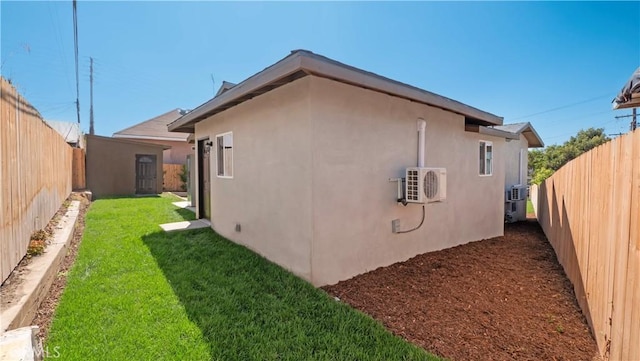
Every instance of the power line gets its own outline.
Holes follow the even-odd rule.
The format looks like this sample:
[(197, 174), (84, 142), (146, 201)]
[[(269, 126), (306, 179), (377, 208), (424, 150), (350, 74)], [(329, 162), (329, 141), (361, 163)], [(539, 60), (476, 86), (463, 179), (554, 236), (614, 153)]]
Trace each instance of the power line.
[(80, 125), (80, 116), (79, 93), (79, 70), (78, 47), (78, 40), (77, 17), (77, 0), (73, 0), (73, 16), (74, 38), (74, 49), (75, 61), (76, 83), (76, 99), (77, 121), (78, 125)]
[(611, 93), (608, 93), (603, 95), (577, 102), (557, 107), (527, 115), (511, 119), (510, 120), (510, 121), (514, 121), (518, 120), (532, 117), (538, 115), (549, 113), (555, 111), (564, 109), (578, 105), (594, 101), (603, 98), (607, 97), (611, 97)]
[[(571, 133), (566, 133), (552, 136), (548, 136), (544, 138), (546, 139), (552, 139), (561, 137), (569, 135), (574, 135), (578, 132), (573, 132)], [(616, 121), (616, 119), (612, 120), (611, 120), (601, 123), (600, 123), (593, 125), (590, 126), (591, 128), (600, 127), (607, 125)]]
[(635, 130), (637, 126), (637, 122), (636, 117), (637, 117), (636, 108), (633, 108), (632, 110), (632, 114), (631, 114), (616, 116), (614, 117), (617, 119), (632, 117), (632, 119), (630, 123), (630, 130), (633, 131)]
[(605, 110), (607, 111), (602, 111), (591, 113), (581, 115), (573, 116), (568, 118), (564, 118), (559, 120), (556, 119), (552, 120), (556, 123), (566, 122), (578, 120), (584, 120), (584, 118), (587, 118), (595, 116), (595, 115), (608, 114), (612, 112), (611, 110)]
[(62, 37), (62, 33), (58, 25), (59, 21), (59, 15), (58, 17), (57, 7), (55, 8), (56, 14), (55, 20), (52, 10), (53, 5), (49, 2), (47, 7), (52, 25), (55, 41), (58, 47), (59, 58), (63, 61), (65, 79), (69, 89), (72, 89), (71, 83), (69, 78), (67, 65), (68, 65), (63, 45)]

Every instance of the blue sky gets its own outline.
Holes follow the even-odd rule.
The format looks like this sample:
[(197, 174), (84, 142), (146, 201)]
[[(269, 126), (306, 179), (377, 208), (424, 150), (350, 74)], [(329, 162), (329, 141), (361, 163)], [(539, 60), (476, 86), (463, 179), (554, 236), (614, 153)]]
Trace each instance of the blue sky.
[[(562, 143), (581, 128), (604, 127), (607, 133), (627, 132), (629, 119), (614, 119), (616, 115), (629, 114), (626, 110), (611, 111), (611, 100), (640, 64), (640, 2), (535, 2), (240, 2), (78, 2), (81, 122), (84, 131), (89, 129), (89, 57), (95, 57), (94, 110), (97, 134), (109, 136), (116, 131), (176, 108), (193, 108), (210, 99), (223, 80), (239, 82), (287, 55), (293, 49), (304, 48), (348, 64), (452, 98), (505, 118), (505, 123), (531, 121), (547, 144)], [(75, 74), (73, 48), (72, 2), (23, 2), (1, 1), (1, 71), (40, 112), (47, 119), (75, 121)]]

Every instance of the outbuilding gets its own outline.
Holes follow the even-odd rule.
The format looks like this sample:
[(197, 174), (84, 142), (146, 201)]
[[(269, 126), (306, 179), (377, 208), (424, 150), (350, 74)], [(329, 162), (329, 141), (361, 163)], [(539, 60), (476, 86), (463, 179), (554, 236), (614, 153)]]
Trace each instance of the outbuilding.
[(168, 146), (115, 138), (92, 135), (86, 135), (86, 171), (87, 187), (95, 197), (118, 195), (134, 195), (157, 194), (162, 193), (163, 185), (163, 152)]
[(505, 140), (514, 134), (490, 127), (504, 123), (502, 118), (454, 100), (356, 68), (305, 50), (296, 50), (283, 59), (223, 92), (169, 125), (169, 131), (195, 133), (198, 183), (196, 195), (197, 216), (208, 219), (216, 232), (263, 255), (317, 286), (330, 284), (427, 252), (502, 235), (504, 226)]

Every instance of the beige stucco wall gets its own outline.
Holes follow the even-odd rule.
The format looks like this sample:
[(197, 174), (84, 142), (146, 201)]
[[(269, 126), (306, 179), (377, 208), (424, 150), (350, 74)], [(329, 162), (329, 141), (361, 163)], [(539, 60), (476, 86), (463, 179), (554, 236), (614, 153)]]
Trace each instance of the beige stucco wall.
[(86, 135), (86, 171), (87, 187), (97, 197), (111, 195), (130, 195), (136, 193), (136, 154), (148, 154), (156, 156), (156, 173), (157, 177), (156, 184), (156, 193), (162, 193), (163, 173), (162, 167), (163, 157), (162, 146), (148, 144), (115, 138), (109, 138)]
[[(503, 234), (504, 139), (485, 136), (464, 131), (464, 117), (450, 112), (317, 77), (307, 76), (236, 106), (196, 124), (196, 139), (208, 138), (215, 142), (215, 134), (233, 131), (233, 179), (216, 178), (215, 152), (211, 157), (211, 188), (212, 228), (222, 235), (255, 251), (317, 285), (331, 284), (382, 266), (405, 260), (419, 254)], [(417, 164), (417, 120), (420, 116), (427, 121), (426, 166), (447, 168), (447, 201), (426, 206), (426, 221), (420, 230), (406, 234), (392, 234), (391, 226), (392, 219), (400, 219), (402, 230), (419, 224), (421, 217), (421, 205), (402, 206), (396, 203), (397, 185), (387, 179), (394, 177), (403, 177), (405, 168)], [(494, 174), (488, 177), (478, 176), (478, 142), (481, 138), (494, 143)], [(241, 233), (234, 230), (236, 223), (241, 225)]]
[[(419, 254), (503, 234), (504, 139), (484, 136), (464, 131), (464, 117), (450, 112), (324, 79), (313, 77), (311, 84), (311, 108), (313, 143), (313, 202), (314, 206), (312, 260), (312, 283), (316, 285), (331, 284), (374, 269), (407, 259)], [(401, 229), (413, 228), (421, 221), (421, 205), (404, 206), (396, 204), (397, 184), (388, 181), (393, 177), (402, 177), (406, 167), (417, 165), (417, 118), (422, 118), (427, 121), (425, 165), (429, 167), (445, 167), (447, 171), (447, 199), (442, 203), (427, 204), (425, 224), (415, 232), (403, 234), (392, 234), (391, 223), (393, 219), (401, 219)], [(478, 176), (479, 139), (492, 140), (494, 147), (494, 171), (492, 176)]]
[(504, 160), (505, 158), (505, 185), (506, 189), (510, 188), (511, 186), (519, 184), (519, 176), (520, 170), (519, 166), (520, 150), (524, 148), (525, 154), (523, 157), (523, 161), (521, 179), (523, 184), (526, 185), (527, 179), (528, 156), (526, 152), (528, 151), (528, 143), (526, 139), (523, 135), (520, 135), (520, 140), (512, 140), (505, 143)]
[[(504, 160), (505, 158), (505, 189), (506, 191), (510, 190), (512, 186), (520, 184), (527, 185), (528, 154), (528, 142), (522, 133), (519, 140), (514, 140), (505, 143)], [(520, 201), (515, 203), (515, 220), (526, 220), (526, 201)], [(505, 211), (513, 212), (512, 204), (505, 202)], [(524, 149), (524, 154), (522, 157), (522, 167), (520, 167), (520, 151)]]
[[(216, 134), (233, 131), (233, 179), (217, 178), (216, 173), (216, 163), (215, 149), (211, 155), (211, 218), (212, 228), (222, 235), (255, 251), (306, 279), (311, 279), (310, 259), (312, 228), (311, 179), (311, 140), (309, 120), (309, 92), (310, 78), (304, 78), (236, 106), (196, 124), (196, 139), (207, 137), (215, 143)], [(234, 231), (236, 223), (241, 224), (241, 232)]]

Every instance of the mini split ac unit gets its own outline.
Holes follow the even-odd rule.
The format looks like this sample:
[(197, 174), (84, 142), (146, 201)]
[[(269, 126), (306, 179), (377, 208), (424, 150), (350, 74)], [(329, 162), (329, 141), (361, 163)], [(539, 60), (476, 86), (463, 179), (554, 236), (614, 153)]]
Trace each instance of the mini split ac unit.
[(527, 196), (527, 187), (525, 186), (519, 185), (515, 185), (511, 187), (511, 188), (507, 193), (507, 201), (519, 201), (526, 200)]
[(446, 168), (431, 168), (411, 167), (406, 169), (405, 198), (408, 203), (426, 203), (439, 202), (446, 199)]

